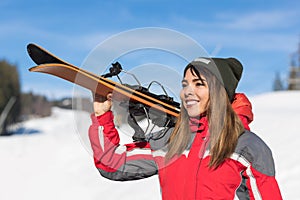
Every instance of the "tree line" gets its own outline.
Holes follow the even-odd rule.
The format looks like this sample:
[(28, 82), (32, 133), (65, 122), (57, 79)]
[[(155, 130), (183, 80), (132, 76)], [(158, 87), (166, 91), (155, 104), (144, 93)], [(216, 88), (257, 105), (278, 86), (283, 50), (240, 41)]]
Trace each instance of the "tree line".
[(51, 113), (51, 108), (52, 106), (50, 101), (48, 101), (46, 97), (40, 95), (36, 95), (30, 92), (28, 93), (22, 93), (21, 88), (17, 66), (10, 63), (5, 60), (0, 60), (0, 135), (7, 134), (7, 127), (12, 124), (25, 120), (33, 116), (42, 117), (49, 116)]

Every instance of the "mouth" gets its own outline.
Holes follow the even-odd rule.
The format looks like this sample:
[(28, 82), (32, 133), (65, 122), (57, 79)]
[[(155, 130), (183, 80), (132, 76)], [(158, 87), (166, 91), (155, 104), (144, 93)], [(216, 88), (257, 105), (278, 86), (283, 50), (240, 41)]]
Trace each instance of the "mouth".
[(185, 102), (187, 107), (191, 107), (197, 104), (198, 102), (199, 104), (199, 100), (186, 100)]

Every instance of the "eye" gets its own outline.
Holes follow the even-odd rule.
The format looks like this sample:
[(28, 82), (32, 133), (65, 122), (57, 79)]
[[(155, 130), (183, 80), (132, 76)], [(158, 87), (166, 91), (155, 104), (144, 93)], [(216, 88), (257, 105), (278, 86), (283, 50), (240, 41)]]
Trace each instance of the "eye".
[(188, 82), (185, 80), (184, 80), (180, 83), (182, 83), (182, 88), (187, 87), (188, 86)]
[(205, 83), (200, 81), (198, 81), (194, 84), (198, 87), (199, 86), (205, 86)]
[(183, 88), (187, 87), (187, 83), (182, 83), (182, 88)]

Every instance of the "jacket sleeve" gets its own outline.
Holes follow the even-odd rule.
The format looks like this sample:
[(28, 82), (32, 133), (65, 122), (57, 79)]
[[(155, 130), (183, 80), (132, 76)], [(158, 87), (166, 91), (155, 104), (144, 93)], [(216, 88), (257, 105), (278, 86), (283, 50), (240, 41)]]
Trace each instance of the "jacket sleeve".
[(240, 194), (243, 195), (246, 193), (243, 191), (248, 191), (249, 199), (277, 200), (281, 200), (282, 198), (280, 190), (277, 182), (275, 176), (275, 167), (273, 158), (272, 153), (268, 146), (255, 134), (251, 132), (247, 131), (240, 136), (237, 147), (236, 152), (237, 153), (236, 160), (245, 166), (245, 169), (242, 175), (244, 179), (243, 184), (245, 189), (240, 188), (238, 189), (242, 189)]
[(96, 167), (99, 171), (102, 176), (112, 180), (124, 181), (131, 180), (135, 180), (145, 178), (157, 174), (157, 166), (153, 158), (149, 144), (145, 142), (135, 143), (124, 145), (120, 145), (120, 140), (117, 129), (115, 127), (113, 120), (113, 115), (110, 110), (102, 115), (97, 117), (93, 114), (91, 115), (92, 123), (89, 129), (89, 137), (91, 145), (93, 152), (94, 162)]
[[(267, 175), (257, 170), (252, 166), (251, 166), (249, 172), (250, 170), (253, 177), (249, 178), (246, 184), (249, 189), (251, 197), (256, 200), (258, 199), (267, 200), (281, 200), (283, 199), (277, 182), (275, 178), (275, 175)], [(253, 182), (254, 180), (256, 181), (257, 182)]]

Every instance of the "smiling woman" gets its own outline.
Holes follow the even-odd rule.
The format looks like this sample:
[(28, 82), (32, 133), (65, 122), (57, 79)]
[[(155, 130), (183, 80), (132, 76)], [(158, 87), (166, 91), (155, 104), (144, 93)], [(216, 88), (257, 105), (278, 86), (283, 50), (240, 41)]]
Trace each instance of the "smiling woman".
[(158, 173), (161, 187), (163, 200), (186, 199), (251, 199), (278, 200), (282, 198), (275, 176), (274, 164), (271, 150), (257, 135), (250, 131), (248, 125), (252, 120), (251, 105), (245, 95), (234, 93), (241, 76), (243, 68), (241, 63), (235, 58), (198, 58), (187, 65), (184, 71), (182, 83), (181, 97), (182, 105), (180, 113), (174, 128), (168, 128), (161, 131), (163, 136), (159, 138), (151, 138), (147, 141), (128, 144), (124, 146), (120, 145), (120, 139), (113, 121), (113, 114), (111, 110), (112, 103), (111, 96), (107, 96), (107, 100), (103, 98), (94, 100), (94, 110), (96, 114), (92, 114), (92, 124), (89, 130), (89, 136), (94, 154), (95, 164), (102, 176), (112, 180), (123, 181), (142, 179)]
[(209, 98), (209, 89), (205, 77), (199, 75), (198, 71), (195, 71), (195, 68), (186, 68), (185, 75), (185, 77), (182, 82), (181, 98), (183, 105), (186, 109), (190, 117), (196, 117), (206, 112)]
[[(211, 156), (210, 163), (210, 167), (216, 167), (223, 162), (226, 157), (230, 157), (234, 150), (239, 136), (244, 130), (243, 126), (237, 116), (234, 112), (231, 105), (237, 84), (241, 77), (242, 71), (242, 65), (236, 59), (230, 58), (226, 59), (214, 58), (211, 60), (207, 58), (199, 58), (201, 59), (196, 59), (186, 67), (184, 71), (183, 88), (181, 92), (181, 98), (183, 106), (188, 116), (184, 118), (196, 122), (203, 118), (208, 120), (208, 124), (212, 124), (209, 131)], [(187, 148), (188, 141), (189, 141), (187, 128), (185, 132), (181, 130), (175, 126), (175, 129), (171, 136), (170, 145), (170, 150), (167, 155), (167, 158), (171, 158), (176, 154), (182, 153), (182, 150)], [(178, 147), (173, 153), (172, 149), (173, 145)], [(176, 124), (189, 124), (183, 121)], [(174, 140), (173, 137), (181, 137), (181, 139)]]

